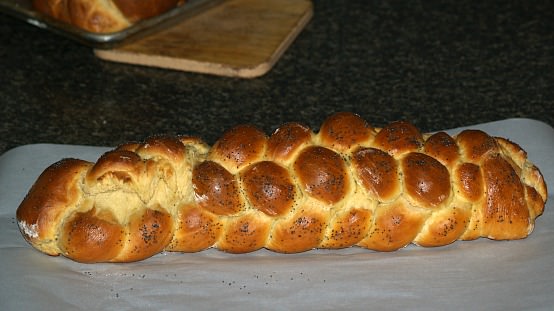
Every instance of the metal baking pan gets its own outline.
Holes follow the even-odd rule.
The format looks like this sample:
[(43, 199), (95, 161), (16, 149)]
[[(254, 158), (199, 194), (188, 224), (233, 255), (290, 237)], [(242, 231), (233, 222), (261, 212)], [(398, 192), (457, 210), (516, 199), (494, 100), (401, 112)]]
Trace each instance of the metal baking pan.
[(189, 0), (183, 5), (158, 16), (141, 21), (121, 31), (110, 33), (96, 33), (83, 30), (79, 28), (56, 20), (34, 10), (31, 4), (31, 0), (0, 0), (0, 11), (8, 14), (35, 26), (69, 38), (77, 41), (83, 44), (96, 48), (112, 48), (142, 37), (170, 26), (175, 23), (191, 17), (198, 13), (211, 7), (225, 0)]

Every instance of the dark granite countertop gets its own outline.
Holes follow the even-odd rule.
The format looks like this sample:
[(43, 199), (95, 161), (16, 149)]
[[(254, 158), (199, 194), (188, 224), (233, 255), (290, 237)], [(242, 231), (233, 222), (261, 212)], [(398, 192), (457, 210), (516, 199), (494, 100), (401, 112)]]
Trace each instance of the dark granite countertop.
[(109, 146), (155, 134), (190, 134), (200, 136), (211, 144), (226, 128), (239, 123), (251, 122), (269, 133), (284, 121), (300, 121), (316, 129), (326, 116), (336, 111), (355, 111), (377, 127), (398, 119), (408, 119), (424, 131), (429, 131), (515, 117), (534, 118), (554, 126), (554, 1), (342, 1), (316, 0), (313, 19), (271, 71), (263, 77), (251, 80), (227, 78), (105, 62), (95, 57), (92, 49), (0, 13), (0, 102), (2, 109), (0, 117), (0, 154), (19, 145), (38, 143), (52, 143)]

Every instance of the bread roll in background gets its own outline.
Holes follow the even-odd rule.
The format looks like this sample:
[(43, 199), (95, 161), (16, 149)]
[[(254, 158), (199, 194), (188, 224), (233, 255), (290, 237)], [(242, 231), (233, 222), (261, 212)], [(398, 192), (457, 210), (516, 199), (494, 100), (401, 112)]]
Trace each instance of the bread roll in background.
[(299, 123), (284, 124), (269, 137), (253, 125), (240, 125), (228, 130), (211, 148), (199, 139), (190, 137), (152, 137), (140, 143), (128, 143), (104, 154), (94, 163), (73, 159), (64, 159), (46, 169), (33, 186), (17, 210), (17, 219), (22, 235), (35, 248), (49, 255), (62, 255), (80, 262), (128, 262), (142, 260), (163, 251), (195, 252), (213, 247), (229, 253), (251, 252), (263, 248), (282, 253), (295, 253), (317, 248), (335, 249), (356, 246), (378, 251), (393, 251), (410, 244), (431, 247), (447, 245), (457, 240), (471, 240), (483, 237), (496, 240), (524, 239), (532, 232), (536, 218), (542, 214), (547, 196), (547, 188), (539, 169), (527, 160), (526, 152), (513, 142), (475, 130), (465, 130), (453, 137), (443, 132), (423, 134), (409, 122), (398, 121), (381, 128), (373, 127), (356, 114), (342, 112), (330, 116), (322, 125), (318, 133)]
[(32, 2), (34, 9), (53, 18), (91, 32), (102, 33), (108, 33), (122, 30), (140, 21), (163, 13), (184, 3), (186, 0), (34, 0)]

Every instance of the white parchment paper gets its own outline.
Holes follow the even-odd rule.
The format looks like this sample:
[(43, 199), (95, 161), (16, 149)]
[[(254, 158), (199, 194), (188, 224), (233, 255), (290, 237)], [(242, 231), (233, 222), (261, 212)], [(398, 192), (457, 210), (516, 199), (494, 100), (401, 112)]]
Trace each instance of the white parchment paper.
[[(527, 239), (515, 241), (492, 241), (484, 239), (464, 242), (460, 241), (441, 248), (425, 248), (410, 246), (396, 252), (382, 253), (356, 248), (337, 250), (316, 250), (298, 254), (282, 255), (263, 250), (248, 254), (234, 255), (212, 250), (191, 254), (163, 253), (141, 262), (125, 264), (80, 264), (61, 257), (51, 257), (34, 250), (20, 235), (15, 219), (15, 210), (36, 178), (47, 166), (64, 157), (75, 157), (93, 161), (108, 148), (40, 144), (18, 147), (0, 156), (0, 310), (294, 310), (397, 310), (551, 310), (554, 305), (554, 198), (551, 194), (544, 214), (537, 220), (535, 231)], [(527, 151), (531, 160), (541, 169), (550, 187), (554, 181), (554, 129), (544, 123), (527, 119), (511, 119), (472, 126), (517, 142)], [(457, 133), (461, 129), (453, 129), (449, 133)]]

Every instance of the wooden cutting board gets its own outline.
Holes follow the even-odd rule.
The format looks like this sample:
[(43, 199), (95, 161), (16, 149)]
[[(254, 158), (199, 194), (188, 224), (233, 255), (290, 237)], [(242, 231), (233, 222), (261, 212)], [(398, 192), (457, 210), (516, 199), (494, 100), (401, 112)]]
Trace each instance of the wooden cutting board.
[(118, 62), (193, 72), (235, 77), (252, 78), (263, 75), (269, 71), (313, 16), (313, 6), (311, 0), (227, 0), (199, 14), (159, 32), (123, 46), (108, 50), (95, 49), (95, 55), (101, 59)]

